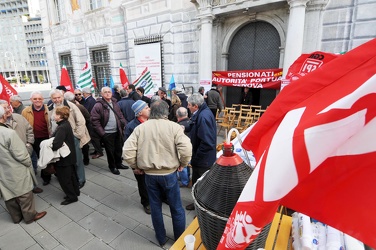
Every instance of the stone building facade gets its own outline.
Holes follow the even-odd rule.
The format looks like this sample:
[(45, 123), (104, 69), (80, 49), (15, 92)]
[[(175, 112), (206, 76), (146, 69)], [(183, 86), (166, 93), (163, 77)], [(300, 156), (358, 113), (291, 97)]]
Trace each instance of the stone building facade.
[[(137, 78), (135, 67), (135, 45), (145, 43), (161, 43), (162, 84), (167, 85), (173, 73), (178, 86), (182, 84), (193, 91), (197, 90), (201, 81), (211, 80), (211, 70), (239, 70), (269, 68), (282, 68), (286, 70), (301, 53), (319, 50), (336, 53), (347, 51), (375, 37), (376, 15), (372, 12), (376, 7), (376, 0), (198, 0), (103, 0), (77, 1), (41, 0), (40, 5), (47, 53), (49, 63), (51, 79), (57, 86), (62, 64), (66, 64), (74, 82), (77, 82), (81, 69), (86, 61), (90, 60), (96, 81), (100, 85), (104, 77), (112, 75), (116, 84), (119, 80), (119, 64), (122, 63), (131, 82)], [(275, 98), (276, 90), (254, 89), (255, 102), (266, 106)], [(226, 100), (228, 105), (237, 101), (240, 88), (226, 88)]]

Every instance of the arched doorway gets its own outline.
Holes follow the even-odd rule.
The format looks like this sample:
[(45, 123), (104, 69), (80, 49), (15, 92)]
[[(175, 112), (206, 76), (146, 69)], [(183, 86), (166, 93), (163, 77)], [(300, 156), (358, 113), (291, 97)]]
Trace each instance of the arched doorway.
[[(278, 32), (273, 25), (262, 21), (258, 21), (247, 24), (236, 32), (230, 44), (228, 54), (228, 70), (248, 70), (257, 69), (278, 68), (280, 59), (280, 50), (281, 42)], [(264, 108), (272, 102), (276, 96), (276, 90), (266, 89), (251, 89), (253, 99), (251, 104), (258, 105), (262, 105)], [(235, 103), (239, 103), (242, 89), (237, 87), (227, 87), (226, 98), (226, 106), (230, 106)]]

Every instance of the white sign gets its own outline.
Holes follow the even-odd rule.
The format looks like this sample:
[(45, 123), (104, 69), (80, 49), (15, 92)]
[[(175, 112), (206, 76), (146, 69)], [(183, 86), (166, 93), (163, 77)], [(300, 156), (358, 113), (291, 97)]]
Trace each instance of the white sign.
[(154, 85), (153, 92), (157, 92), (158, 88), (162, 86), (161, 53), (161, 44), (158, 42), (154, 43), (144, 44), (139, 45), (135, 45), (135, 56), (136, 76), (136, 80), (147, 67), (151, 74), (152, 80)]

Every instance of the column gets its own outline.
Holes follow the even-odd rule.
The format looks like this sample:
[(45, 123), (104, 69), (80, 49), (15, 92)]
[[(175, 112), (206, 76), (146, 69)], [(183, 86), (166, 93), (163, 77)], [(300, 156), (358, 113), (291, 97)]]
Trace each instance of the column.
[(209, 14), (205, 14), (207, 15), (199, 16), (199, 17), (201, 25), (200, 42), (199, 59), (199, 81), (204, 80), (211, 80), (212, 74), (212, 39), (213, 19), (213, 15)]
[(291, 65), (302, 53), (304, 35), (305, 15), (306, 5), (309, 0), (289, 0), (287, 1), (290, 6), (290, 12), (287, 32), (285, 50), (285, 55), (284, 59), (283, 68), (284, 75), (286, 75), (288, 69)]

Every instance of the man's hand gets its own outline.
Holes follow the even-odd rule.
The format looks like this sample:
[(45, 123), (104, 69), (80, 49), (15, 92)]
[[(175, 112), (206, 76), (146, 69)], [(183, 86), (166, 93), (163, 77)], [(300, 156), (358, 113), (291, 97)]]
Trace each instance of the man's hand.
[(177, 170), (179, 171), (177, 172), (182, 172), (184, 168), (184, 166), (179, 166)]
[(133, 170), (134, 174), (139, 175), (145, 174), (144, 173), (144, 171), (140, 169), (135, 169)]

